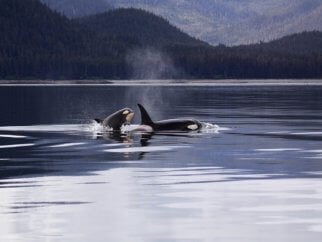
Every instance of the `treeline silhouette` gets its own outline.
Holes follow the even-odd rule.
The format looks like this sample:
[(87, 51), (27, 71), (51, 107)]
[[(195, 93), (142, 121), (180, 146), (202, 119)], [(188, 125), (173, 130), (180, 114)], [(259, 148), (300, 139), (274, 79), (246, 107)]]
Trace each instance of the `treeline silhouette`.
[[(180, 71), (173, 72), (164, 71), (158, 78), (204, 78), (208, 79), (217, 78), (322, 78), (322, 33), (315, 31), (291, 35), (271, 42), (232, 47), (221, 45), (214, 47), (204, 42), (189, 36), (170, 24), (162, 18), (142, 10), (132, 9), (119, 9), (96, 15), (74, 20), (70, 20), (58, 13), (51, 10), (37, 0), (0, 0), (0, 79), (131, 79), (133, 75), (133, 63), (128, 59), (129, 54), (136, 50), (149, 49), (162, 54), (165, 58), (159, 58), (157, 61), (171, 60), (172, 67)], [(149, 68), (149, 60), (145, 60), (146, 68)], [(154, 65), (158, 62), (151, 59)]]

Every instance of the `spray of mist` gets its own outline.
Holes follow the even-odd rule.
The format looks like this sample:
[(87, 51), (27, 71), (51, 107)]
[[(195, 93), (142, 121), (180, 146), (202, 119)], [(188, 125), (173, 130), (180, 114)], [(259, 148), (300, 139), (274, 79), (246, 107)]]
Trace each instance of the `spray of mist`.
[(135, 113), (135, 117), (134, 121), (139, 123), (141, 121), (140, 117), (140, 113), (138, 108), (136, 104), (139, 103), (141, 104), (147, 109), (153, 120), (157, 120), (163, 118), (162, 112), (163, 112), (164, 107), (168, 105), (168, 103), (166, 99), (164, 99), (164, 88), (163, 88), (156, 86), (141, 86), (139, 87), (131, 87), (127, 88), (127, 93), (126, 91), (125, 99), (127, 102), (132, 104), (132, 108), (134, 109)]
[[(171, 79), (179, 77), (182, 72), (179, 68), (176, 68), (171, 58), (163, 51), (150, 47), (146, 48), (143, 48), (132, 50), (127, 54), (126, 60), (131, 72), (131, 79), (138, 80), (153, 80), (162, 83), (162, 79)], [(128, 102), (135, 104), (136, 113), (135, 118), (136, 121), (140, 121), (139, 112), (136, 106), (137, 103), (144, 105), (151, 115), (154, 120), (157, 120), (163, 117), (162, 113), (165, 107), (169, 105), (169, 101), (165, 97), (164, 89), (157, 86), (145, 86), (143, 87), (138, 87), (128, 88), (125, 97)]]
[(173, 62), (169, 56), (165, 53), (151, 47), (152, 48), (137, 49), (130, 51), (127, 56), (126, 60), (131, 72), (131, 79), (157, 80), (160, 79), (171, 79), (179, 76), (180, 72), (175, 66)]

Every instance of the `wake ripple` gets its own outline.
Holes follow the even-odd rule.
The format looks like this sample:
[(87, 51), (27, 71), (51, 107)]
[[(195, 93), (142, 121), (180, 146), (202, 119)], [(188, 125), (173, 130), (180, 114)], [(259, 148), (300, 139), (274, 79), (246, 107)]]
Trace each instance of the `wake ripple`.
[[(82, 124), (55, 124), (41, 125), (19, 126), (1, 126), (0, 131), (19, 132), (64, 132), (62, 133), (69, 132), (81, 132), (98, 133), (102, 133), (111, 132), (113, 129), (108, 129), (97, 123), (93, 121), (92, 123)], [(217, 133), (220, 131), (229, 130), (229, 128), (221, 127), (215, 124), (207, 123), (202, 123), (201, 133)], [(137, 124), (133, 124), (127, 125), (122, 126), (121, 131), (124, 133), (134, 132), (141, 126)], [(7, 138), (26, 138), (27, 136), (14, 135), (8, 134), (0, 134), (0, 137)]]

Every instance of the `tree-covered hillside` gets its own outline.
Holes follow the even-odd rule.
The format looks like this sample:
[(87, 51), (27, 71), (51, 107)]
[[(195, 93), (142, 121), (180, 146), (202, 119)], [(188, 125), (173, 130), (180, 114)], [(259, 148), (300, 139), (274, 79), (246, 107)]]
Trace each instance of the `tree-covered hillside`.
[(178, 45), (207, 46), (206, 42), (199, 41), (189, 36), (170, 24), (169, 22), (162, 18), (143, 10), (131, 8), (132, 9), (118, 9), (101, 14), (86, 17), (78, 19), (76, 21), (92, 30), (105, 35), (114, 35), (133, 38), (143, 45), (148, 46), (157, 46)]
[(77, 56), (80, 55), (80, 50), (85, 48), (85, 41), (86, 35), (76, 26), (66, 19), (66, 18), (54, 13), (36, 0), (28, 0), (24, 1), (18, 0), (0, 0), (0, 77), (31, 77), (49, 75), (59, 72), (61, 68), (64, 68), (65, 63), (71, 63), (77, 60)]
[(233, 47), (227, 47), (220, 45), (211, 50), (196, 48), (188, 50), (188, 48), (184, 49), (177, 48), (172, 50), (176, 59), (175, 63), (181, 63), (181, 67), (188, 72), (189, 76), (207, 78), (210, 76), (213, 78), (302, 78), (322, 78), (322, 32), (313, 31), (311, 32), (305, 32), (284, 37), (270, 42), (251, 45), (245, 45)]
[(272, 52), (280, 52), (299, 55), (306, 54), (304, 55), (311, 54), (322, 54), (322, 32), (318, 31), (311, 31), (309, 32), (305, 31), (305, 32), (294, 34), (275, 40), (265, 43), (253, 45), (246, 46), (246, 48), (263, 48), (267, 51)]
[(130, 9), (121, 9), (102, 14), (75, 20), (71, 20), (51, 10), (37, 0), (0, 0), (0, 79), (90, 79), (94, 78), (107, 79), (156, 78), (295, 78), (322, 78), (322, 33), (317, 31), (307, 32), (289, 36), (266, 43), (229, 47), (222, 45), (214, 47), (187, 35), (171, 25), (164, 19), (142, 10)]

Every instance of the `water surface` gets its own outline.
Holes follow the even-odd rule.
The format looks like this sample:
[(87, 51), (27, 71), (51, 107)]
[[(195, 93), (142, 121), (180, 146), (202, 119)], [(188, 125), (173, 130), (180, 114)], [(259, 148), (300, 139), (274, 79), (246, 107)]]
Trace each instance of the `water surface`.
[[(198, 241), (320, 241), (322, 234), (322, 105), (322, 86), (188, 86), (171, 86), (74, 86), (0, 87), (0, 215), (0, 241)], [(193, 117), (205, 123), (216, 124), (219, 128), (206, 128), (197, 133), (166, 133), (149, 135), (138, 133), (118, 135), (97, 133), (91, 122), (93, 118), (104, 117), (114, 111), (127, 106), (135, 110), (136, 116), (134, 123), (139, 123), (138, 110), (135, 103), (143, 103), (155, 120), (180, 117)]]

